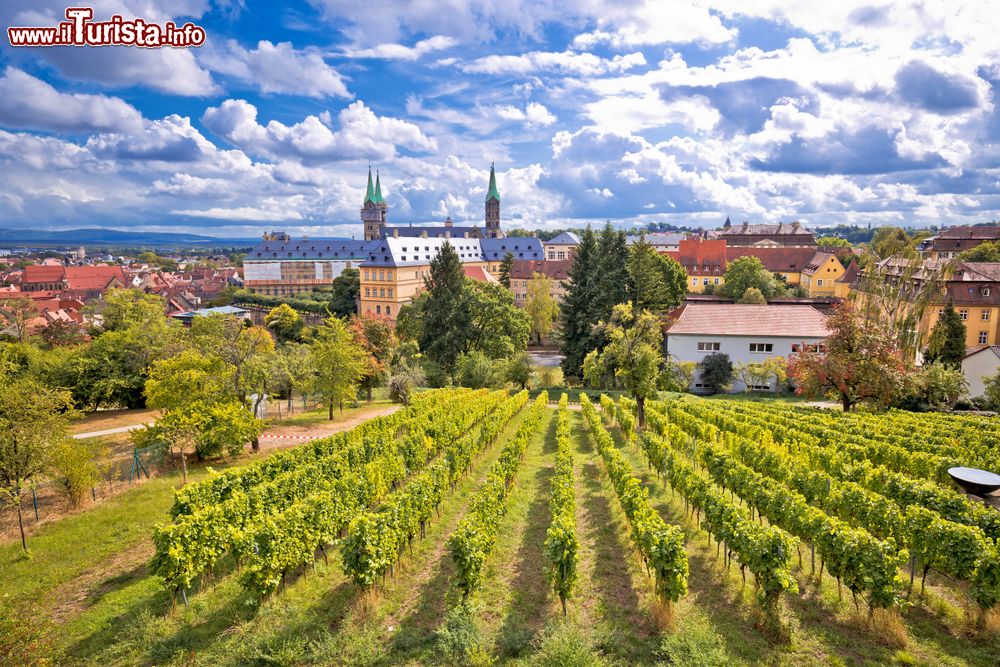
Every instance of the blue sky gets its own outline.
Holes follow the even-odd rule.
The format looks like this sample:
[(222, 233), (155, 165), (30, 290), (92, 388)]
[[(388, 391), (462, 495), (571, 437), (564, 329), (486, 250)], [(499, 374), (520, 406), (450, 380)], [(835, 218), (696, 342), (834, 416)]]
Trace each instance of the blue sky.
[[(76, 48), (26, 49), (0, 48), (0, 227), (62, 228), (96, 226), (248, 237), (270, 228), (315, 236), (360, 235), (359, 213), (368, 163), (380, 170), (392, 223), (481, 222), (489, 164), (496, 161), (505, 226), (553, 228), (611, 221), (626, 226), (661, 221), (716, 227), (728, 214), (734, 221), (938, 225), (987, 221), (1000, 217), (1000, 64), (995, 9), (989, 2), (882, 2), (595, 0), (414, 0), (409, 2), (326, 0), (290, 3), (189, 0), (112, 0), (93, 3), (97, 20), (116, 13), (158, 21), (193, 21), (207, 30), (207, 43), (198, 49)], [(9, 25), (55, 25), (66, 6), (49, 0), (2, 0), (0, 22)]]

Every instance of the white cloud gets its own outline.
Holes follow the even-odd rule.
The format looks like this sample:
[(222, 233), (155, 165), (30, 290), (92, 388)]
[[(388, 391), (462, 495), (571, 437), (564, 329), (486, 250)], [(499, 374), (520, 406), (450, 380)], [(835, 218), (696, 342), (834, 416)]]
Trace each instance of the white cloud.
[(13, 67), (7, 67), (0, 79), (0, 125), (13, 128), (75, 133), (98, 131), (133, 131), (141, 129), (143, 120), (139, 111), (121, 99), (102, 95), (61, 93), (49, 84)]
[(432, 37), (418, 41), (411, 47), (395, 43), (384, 43), (368, 48), (347, 48), (341, 54), (350, 58), (362, 58), (413, 61), (431, 52), (449, 49), (459, 43), (457, 39), (442, 35), (437, 35)]
[(304, 215), (296, 208), (295, 204), (300, 203), (301, 195), (291, 198), (269, 199), (264, 200), (259, 206), (244, 206), (231, 208), (217, 207), (205, 209), (181, 209), (170, 211), (175, 215), (210, 218), (234, 221), (240, 221), (244, 220), (266, 222), (273, 222), (302, 220)]
[(397, 155), (397, 147), (423, 152), (436, 150), (436, 142), (425, 135), (417, 125), (395, 118), (378, 116), (361, 101), (355, 101), (338, 113), (339, 128), (334, 131), (331, 117), (327, 111), (319, 116), (311, 115), (291, 126), (272, 120), (265, 127), (257, 122), (257, 108), (244, 100), (229, 99), (217, 107), (210, 107), (203, 115), (202, 122), (212, 131), (250, 153), (271, 158), (291, 157), (308, 162), (338, 161), (363, 158), (374, 159), (388, 159)]
[(599, 11), (595, 13), (597, 29), (577, 36), (573, 43), (575, 47), (583, 49), (590, 48), (599, 43), (607, 43), (616, 47), (627, 47), (671, 43), (692, 43), (716, 44), (726, 42), (736, 36), (736, 31), (724, 26), (718, 16), (710, 12), (707, 3), (676, 0), (668, 2), (661, 0), (645, 0), (638, 2), (619, 2), (597, 3)]
[(593, 54), (568, 51), (560, 52), (548, 52), (534, 51), (519, 55), (493, 55), (485, 56), (458, 66), (463, 71), (469, 73), (484, 73), (494, 75), (516, 74), (523, 75), (540, 71), (555, 71), (584, 76), (595, 76), (610, 73), (624, 72), (646, 64), (646, 60), (642, 52), (637, 52), (605, 58)]
[(199, 55), (199, 61), (212, 71), (232, 77), (267, 94), (292, 94), (319, 98), (332, 97), (352, 98), (341, 74), (325, 62), (321, 53), (316, 49), (296, 50), (289, 41), (276, 44), (262, 39), (253, 50), (245, 49), (234, 40), (229, 40), (223, 49), (206, 48)]
[(517, 107), (510, 105), (498, 105), (495, 109), (496, 115), (505, 120), (522, 122), (530, 128), (542, 127), (551, 125), (556, 122), (556, 117), (542, 104), (533, 102), (529, 102), (523, 110)]

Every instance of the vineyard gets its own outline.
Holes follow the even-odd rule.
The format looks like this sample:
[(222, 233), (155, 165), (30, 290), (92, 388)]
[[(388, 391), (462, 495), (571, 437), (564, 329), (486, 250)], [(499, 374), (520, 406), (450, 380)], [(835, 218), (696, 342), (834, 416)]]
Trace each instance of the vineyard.
[(632, 399), (602, 397), (572, 405), (565, 396), (447, 388), (415, 395), (410, 405), (344, 432), (207, 475), (170, 494), (142, 541), (107, 552), (106, 561), (67, 576), (94, 583), (68, 605), (58, 598), (74, 581), (53, 585), (37, 562), (2, 563), (21, 595), (61, 616), (60, 640), (66, 664), (358, 665), (489, 664), (597, 665), (868, 664), (996, 665), (1000, 654), (1000, 511), (958, 493), (945, 472), (954, 464), (1000, 469), (1000, 429), (991, 418), (898, 412), (845, 414), (773, 402), (711, 401), (688, 396), (647, 402), (642, 428)]

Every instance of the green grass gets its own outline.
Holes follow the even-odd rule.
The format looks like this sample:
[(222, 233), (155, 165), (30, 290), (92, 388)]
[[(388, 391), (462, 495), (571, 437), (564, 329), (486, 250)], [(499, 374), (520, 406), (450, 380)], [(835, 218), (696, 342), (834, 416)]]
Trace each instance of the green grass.
[[(296, 576), (272, 600), (258, 601), (242, 590), (234, 573), (225, 570), (175, 607), (160, 583), (145, 570), (151, 551), (148, 531), (167, 516), (177, 475), (156, 478), (88, 511), (43, 526), (31, 540), (32, 559), (20, 560), (16, 543), (0, 546), (0, 580), (16, 605), (33, 602), (39, 614), (56, 619), (59, 645), (66, 652), (58, 664), (113, 665), (362, 665), (369, 666), (450, 664), (442, 647), (475, 645), (494, 665), (694, 665), (995, 665), (1000, 645), (995, 636), (963, 636), (961, 616), (942, 582), (931, 581), (931, 602), (907, 610), (902, 617), (909, 638), (906, 647), (885, 645), (855, 612), (849, 594), (839, 601), (835, 581), (826, 576), (819, 587), (803, 572), (796, 572), (803, 593), (784, 599), (780, 616), (788, 637), (774, 638), (759, 630), (752, 583), (743, 584), (737, 566), (728, 571), (715, 559), (715, 546), (684, 512), (683, 503), (650, 472), (636, 446), (622, 443), (622, 452), (649, 491), (651, 502), (666, 520), (685, 528), (691, 571), (688, 595), (677, 604), (674, 627), (660, 629), (652, 618), (652, 583), (632, 546), (629, 528), (580, 413), (571, 410), (580, 555), (579, 582), (565, 618), (548, 584), (542, 550), (549, 519), (549, 484), (555, 449), (553, 410), (531, 439), (515, 481), (481, 589), (472, 596), (469, 611), (452, 611), (460, 602), (445, 541), (464, 514), (469, 500), (524, 415), (515, 416), (495, 445), (477, 459), (472, 470), (446, 498), (427, 530), (376, 593), (361, 591), (343, 575), (337, 552)], [(195, 467), (190, 477), (199, 479), (207, 470)]]

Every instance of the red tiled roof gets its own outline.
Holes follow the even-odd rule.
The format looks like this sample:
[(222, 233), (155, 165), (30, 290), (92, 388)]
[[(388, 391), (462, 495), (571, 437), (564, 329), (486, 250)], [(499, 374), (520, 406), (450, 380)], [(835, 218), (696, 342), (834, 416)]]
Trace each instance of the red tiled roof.
[(930, 241), (943, 240), (962, 240), (969, 239), (992, 240), (1000, 240), (1000, 226), (987, 226), (959, 226), (943, 229)]
[(100, 265), (96, 266), (65, 267), (65, 273), (67, 288), (71, 290), (97, 290), (107, 288), (114, 279), (118, 279), (123, 286), (126, 282), (126, 277), (121, 267), (115, 266)]
[(533, 278), (536, 273), (541, 274), (553, 280), (563, 281), (569, 279), (569, 272), (572, 266), (573, 260), (515, 260), (512, 265), (510, 275), (512, 279), (524, 280)]
[(754, 256), (759, 258), (765, 267), (772, 272), (800, 272), (816, 254), (815, 248), (809, 247), (727, 247), (726, 253), (729, 263), (742, 256)]
[(834, 282), (837, 282), (847, 284), (852, 284), (857, 281), (859, 273), (859, 268), (856, 259), (852, 258), (843, 275)]
[(808, 338), (825, 338), (828, 334), (825, 315), (811, 306), (781, 305), (719, 304), (698, 304), (688, 304), (669, 330), (668, 335), (692, 334), (799, 337)]
[(835, 256), (831, 253), (819, 251), (815, 253), (815, 254), (802, 269), (802, 273), (809, 275), (813, 275), (818, 269), (832, 257)]
[(43, 265), (28, 265), (24, 270), (22, 277), (22, 283), (42, 283), (61, 282), (65, 275), (66, 267), (59, 265), (55, 266)]
[(480, 282), (493, 283), (498, 282), (497, 279), (484, 268), (480, 266), (463, 265), (463, 271), (466, 276)]

